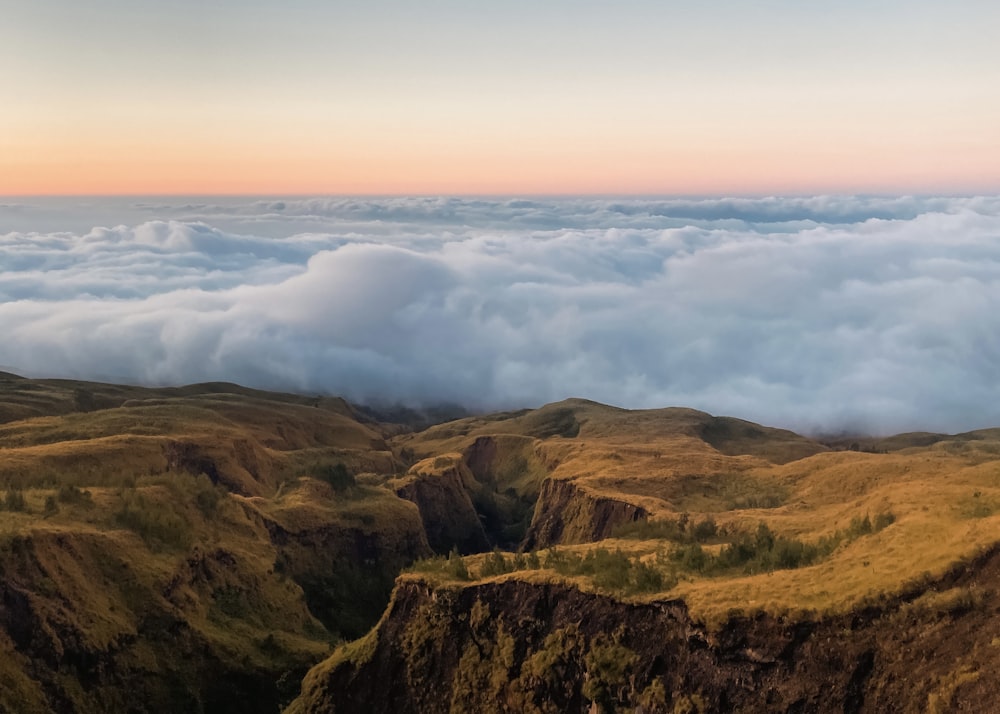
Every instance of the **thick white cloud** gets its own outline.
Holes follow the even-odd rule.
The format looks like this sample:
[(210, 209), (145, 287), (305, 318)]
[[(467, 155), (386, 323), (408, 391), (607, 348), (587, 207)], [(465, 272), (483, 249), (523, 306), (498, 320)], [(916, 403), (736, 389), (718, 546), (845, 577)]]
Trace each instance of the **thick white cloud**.
[(459, 402), (474, 408), (507, 408), (578, 396), (631, 407), (685, 405), (803, 430), (958, 430), (1000, 424), (1000, 198), (792, 198), (788, 199), (615, 200), (319, 199), (162, 204), (110, 201), (76, 204), (70, 201), (0, 206), (0, 365), (34, 375), (108, 379), (162, 384), (222, 379), (266, 387), (337, 393), (359, 401)]

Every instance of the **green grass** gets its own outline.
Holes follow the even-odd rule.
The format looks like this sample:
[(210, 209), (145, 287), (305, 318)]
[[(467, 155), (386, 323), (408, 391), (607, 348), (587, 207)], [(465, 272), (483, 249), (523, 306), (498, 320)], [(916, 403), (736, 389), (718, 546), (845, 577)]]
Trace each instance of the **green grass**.
[[(808, 567), (828, 558), (837, 550), (861, 538), (875, 534), (891, 525), (896, 520), (891, 512), (882, 512), (873, 520), (869, 515), (855, 516), (847, 527), (812, 542), (777, 534), (762, 520), (752, 532), (734, 527), (719, 528), (710, 517), (693, 522), (687, 517), (622, 527), (617, 543), (635, 542), (630, 550), (604, 547), (600, 543), (566, 548), (554, 547), (541, 551), (506, 553), (498, 549), (486, 554), (461, 558), (457, 553), (418, 560), (409, 568), (409, 572), (421, 574), (440, 584), (478, 581), (506, 575), (534, 573), (536, 578), (558, 577), (580, 583), (596, 591), (623, 597), (668, 593), (685, 577), (719, 578), (757, 574)], [(702, 547), (706, 540), (717, 541), (714, 547)]]

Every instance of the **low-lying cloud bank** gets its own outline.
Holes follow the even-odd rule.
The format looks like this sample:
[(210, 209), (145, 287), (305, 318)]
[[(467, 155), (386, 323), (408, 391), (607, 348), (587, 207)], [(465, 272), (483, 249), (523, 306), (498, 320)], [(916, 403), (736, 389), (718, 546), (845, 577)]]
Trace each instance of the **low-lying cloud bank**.
[(261, 387), (341, 394), (353, 400), (425, 404), (452, 401), (478, 409), (525, 407), (576, 395), (628, 407), (688, 406), (806, 431), (929, 429), (955, 431), (1000, 424), (1000, 198), (891, 198), (815, 197), (783, 199), (592, 200), (342, 199), (183, 201), (0, 201), (0, 364), (27, 374), (163, 384), (223, 379)]

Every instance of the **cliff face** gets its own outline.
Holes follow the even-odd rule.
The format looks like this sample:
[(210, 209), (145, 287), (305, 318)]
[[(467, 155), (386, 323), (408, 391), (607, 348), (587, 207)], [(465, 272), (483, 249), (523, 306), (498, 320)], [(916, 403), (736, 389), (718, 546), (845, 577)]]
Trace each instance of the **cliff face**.
[(352, 639), (363, 635), (379, 617), (389, 600), (396, 574), (414, 561), (430, 554), (422, 523), (416, 508), (412, 504), (386, 496), (362, 496), (341, 506), (339, 513), (321, 513), (316, 505), (324, 501), (324, 485), (314, 483), (303, 490), (304, 505), (289, 509), (259, 509), (247, 503), (248, 514), (266, 531), (275, 553), (273, 569), (281, 577), (288, 577), (301, 587), (310, 612), (335, 636)]
[(646, 519), (649, 514), (641, 507), (622, 500), (593, 494), (570, 481), (550, 478), (543, 482), (533, 518), (523, 544), (525, 550), (541, 549), (560, 544), (589, 543), (608, 537), (616, 526), (626, 523)]
[[(1000, 580), (1000, 558), (995, 552), (937, 582), (882, 605), (836, 617), (798, 620), (765, 615), (732, 617), (716, 632), (694, 621), (680, 600), (633, 605), (558, 584), (535, 584), (514, 580), (484, 583), (457, 590), (435, 590), (418, 580), (401, 579), (388, 611), (377, 629), (310, 672), (289, 714), (374, 711), (413, 712), (586, 712), (590, 711), (697, 712), (775, 712), (994, 711), (993, 676), (1000, 664), (998, 598), (994, 587)], [(932, 606), (917, 604), (936, 591), (955, 595)]]
[(407, 478), (394, 489), (400, 498), (413, 502), (419, 511), (430, 547), (440, 553), (447, 553), (454, 547), (464, 554), (480, 552), (489, 548), (488, 540), (470, 496), (475, 482), (467, 467), (457, 456), (453, 457), (444, 456), (424, 461), (414, 466)]
[(554, 464), (547, 459), (541, 442), (532, 437), (508, 434), (479, 437), (463, 451), (463, 459), (479, 485), (474, 497), (476, 508), (493, 543), (507, 549), (516, 549), (523, 541), (530, 523), (540, 491), (541, 485), (548, 476)]

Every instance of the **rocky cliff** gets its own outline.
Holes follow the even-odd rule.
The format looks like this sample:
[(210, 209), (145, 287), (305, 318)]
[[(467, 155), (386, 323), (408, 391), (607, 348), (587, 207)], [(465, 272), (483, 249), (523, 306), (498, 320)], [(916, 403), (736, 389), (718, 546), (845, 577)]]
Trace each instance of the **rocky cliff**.
[(632, 603), (584, 592), (566, 584), (500, 580), (456, 588), (436, 588), (411, 576), (400, 580), (388, 611), (374, 632), (311, 671), (288, 714), (376, 711), (430, 714), (437, 712), (851, 712), (995, 711), (994, 674), (1000, 666), (1000, 597), (1000, 555), (994, 550), (932, 582), (926, 582), (892, 598), (836, 616), (779, 617), (733, 613), (721, 626), (710, 630), (693, 618), (681, 600)]
[(592, 493), (572, 481), (551, 478), (543, 482), (531, 524), (526, 535), (523, 547), (527, 550), (546, 548), (554, 545), (593, 542), (610, 536), (616, 526), (648, 518), (648, 513), (644, 508), (621, 499)]
[(425, 460), (415, 465), (405, 478), (395, 483), (395, 492), (401, 498), (412, 502), (417, 506), (430, 548), (440, 553), (448, 553), (453, 547), (463, 554), (481, 552), (489, 547), (488, 539), (470, 496), (478, 487), (471, 473), (457, 453)]

